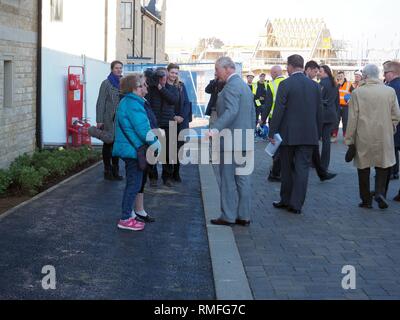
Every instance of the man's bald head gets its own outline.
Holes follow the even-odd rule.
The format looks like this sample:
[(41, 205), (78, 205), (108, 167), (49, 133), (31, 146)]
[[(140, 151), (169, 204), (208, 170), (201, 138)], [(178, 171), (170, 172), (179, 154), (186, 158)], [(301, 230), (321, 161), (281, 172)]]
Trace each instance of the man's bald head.
[(282, 76), (283, 72), (281, 67), (279, 66), (273, 66), (271, 69), (271, 76), (274, 81), (277, 77)]

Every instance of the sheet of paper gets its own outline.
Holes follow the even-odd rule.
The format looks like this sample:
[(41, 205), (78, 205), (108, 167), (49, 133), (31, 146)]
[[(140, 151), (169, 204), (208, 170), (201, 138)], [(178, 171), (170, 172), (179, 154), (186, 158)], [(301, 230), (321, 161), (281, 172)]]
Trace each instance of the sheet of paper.
[(274, 138), (276, 142), (274, 146), (272, 143), (270, 143), (268, 144), (265, 150), (265, 151), (269, 156), (274, 157), (274, 156), (279, 148), (283, 140), (282, 139), (280, 135), (281, 134), (276, 134), (275, 133)]

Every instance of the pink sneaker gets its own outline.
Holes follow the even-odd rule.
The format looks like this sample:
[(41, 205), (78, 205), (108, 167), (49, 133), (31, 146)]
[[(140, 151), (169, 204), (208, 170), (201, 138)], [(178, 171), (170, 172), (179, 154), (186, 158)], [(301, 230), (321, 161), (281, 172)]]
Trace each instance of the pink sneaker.
[(145, 226), (145, 224), (136, 220), (136, 219), (131, 218), (131, 219), (125, 221), (121, 220), (120, 220), (118, 224), (118, 228), (124, 230), (136, 231), (140, 231), (144, 230)]

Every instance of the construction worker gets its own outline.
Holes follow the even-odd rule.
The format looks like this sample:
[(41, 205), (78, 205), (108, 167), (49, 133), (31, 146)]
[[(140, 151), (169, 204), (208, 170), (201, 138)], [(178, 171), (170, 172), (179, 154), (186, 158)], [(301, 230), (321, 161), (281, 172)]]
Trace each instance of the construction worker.
[(266, 100), (268, 86), (268, 82), (266, 80), (266, 75), (265, 73), (261, 73), (259, 77), (259, 81), (252, 86), (252, 90), (255, 97), (256, 117), (256, 125), (259, 123), (260, 115), (262, 119), (267, 118), (266, 111), (267, 111)]
[(348, 102), (346, 97), (351, 95), (351, 93), (354, 89), (351, 83), (346, 79), (343, 70), (338, 73), (337, 79), (339, 91), (340, 99), (340, 106), (339, 117), (337, 125), (332, 134), (331, 142), (336, 143), (339, 130), (340, 121), (342, 121), (343, 127), (343, 135), (345, 138), (348, 119)]
[(354, 90), (358, 88), (360, 85), (361, 80), (362, 82), (362, 71), (359, 70), (354, 73), (355, 79), (355, 80), (352, 85), (354, 89)]
[(247, 79), (247, 83), (250, 89), (253, 93), (253, 84), (254, 86), (253, 82), (255, 77), (254, 74), (250, 73), (249, 73), (246, 78)]
[[(270, 123), (273, 113), (275, 106), (277, 94), (281, 82), (286, 79), (283, 75), (282, 68), (279, 66), (275, 66), (271, 68), (271, 76), (272, 80), (268, 84), (266, 99), (266, 110), (260, 122), (260, 126), (261, 125), (265, 124), (268, 118)], [(269, 182), (280, 182), (281, 165), (280, 161), (279, 152), (274, 156), (273, 161), (273, 165), (268, 178)]]

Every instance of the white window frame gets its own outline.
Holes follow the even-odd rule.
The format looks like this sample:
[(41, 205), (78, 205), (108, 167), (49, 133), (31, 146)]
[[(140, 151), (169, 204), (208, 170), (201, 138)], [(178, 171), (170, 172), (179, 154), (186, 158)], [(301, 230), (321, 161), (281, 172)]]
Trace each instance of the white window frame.
[(63, 15), (64, 7), (63, 0), (51, 0), (50, 3), (50, 16), (51, 22), (63, 22)]
[(120, 14), (121, 20), (121, 29), (132, 29), (133, 27), (133, 3), (131, 2), (121, 2), (121, 16)]

